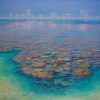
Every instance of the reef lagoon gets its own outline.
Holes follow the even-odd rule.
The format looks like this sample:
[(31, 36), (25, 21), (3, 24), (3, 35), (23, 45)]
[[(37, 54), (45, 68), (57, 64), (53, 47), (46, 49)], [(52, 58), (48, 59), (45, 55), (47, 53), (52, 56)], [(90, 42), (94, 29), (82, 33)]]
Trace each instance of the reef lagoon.
[(77, 21), (73, 22), (59, 21), (48, 21), (36, 20), (26, 21), (28, 20), (22, 21), (2, 21), (4, 20), (0, 21), (0, 100), (99, 100), (100, 96), (100, 38), (99, 40), (100, 34), (100, 23), (93, 22), (85, 23)]

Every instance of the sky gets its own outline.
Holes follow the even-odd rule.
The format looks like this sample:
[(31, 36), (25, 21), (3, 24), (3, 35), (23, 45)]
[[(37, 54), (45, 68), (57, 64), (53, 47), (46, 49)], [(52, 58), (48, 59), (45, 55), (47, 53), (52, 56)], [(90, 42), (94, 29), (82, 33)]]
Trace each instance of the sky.
[(23, 12), (27, 10), (31, 10), (33, 14), (49, 14), (54, 12), (55, 13), (61, 14), (64, 13), (71, 13), (75, 15), (76, 16), (78, 16), (80, 11), (80, 10), (84, 10), (89, 11), (87, 12), (91, 15), (95, 15), (100, 16), (100, 0), (0, 0), (0, 16), (5, 16), (9, 15), (10, 12), (15, 13), (19, 13)]

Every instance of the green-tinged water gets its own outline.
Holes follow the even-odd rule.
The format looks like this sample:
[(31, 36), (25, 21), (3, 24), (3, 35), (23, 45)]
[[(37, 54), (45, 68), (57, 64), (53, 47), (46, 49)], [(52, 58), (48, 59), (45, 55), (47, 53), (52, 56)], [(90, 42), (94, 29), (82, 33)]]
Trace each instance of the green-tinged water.
[[(63, 89), (60, 92), (60, 89), (56, 89), (54, 93), (45, 93), (45, 91), (50, 89), (46, 89), (42, 87), (39, 87), (42, 88), (40, 92), (36, 92), (39, 91), (39, 88), (36, 88), (38, 87), (31, 82), (33, 81), (29, 81), (29, 79), (18, 71), (18, 64), (12, 61), (12, 57), (16, 55), (19, 52), (13, 51), (10, 52), (3, 53), (5, 52), (0, 52), (0, 100), (99, 100), (100, 96), (100, 69), (91, 69), (94, 70), (93, 75), (83, 80), (79, 81), (78, 80), (78, 84), (73, 86), (69, 88)], [(43, 91), (44, 93), (42, 93)]]

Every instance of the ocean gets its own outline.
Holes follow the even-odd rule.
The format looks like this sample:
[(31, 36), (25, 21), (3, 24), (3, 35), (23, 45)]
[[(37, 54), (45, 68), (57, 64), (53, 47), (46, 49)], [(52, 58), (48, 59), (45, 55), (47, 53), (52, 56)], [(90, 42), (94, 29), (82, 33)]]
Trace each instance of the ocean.
[[(0, 23), (0, 100), (99, 100), (100, 96), (100, 63), (98, 64), (94, 64), (96, 60), (96, 62), (100, 62), (100, 57), (99, 59), (100, 51), (100, 25), (99, 21), (91, 21), (87, 22), (81, 21), (55, 21), (33, 20), (15, 21), (1, 20)], [(70, 79), (74, 79), (74, 83), (70, 86), (56, 86), (52, 84), (51, 86), (47, 86), (43, 85), (41, 81), (38, 85), (36, 82), (36, 78), (33, 77), (22, 72), (20, 63), (14, 60), (14, 58), (18, 55), (23, 52), (27, 52), (29, 54), (34, 52), (35, 51), (39, 51), (39, 55), (41, 55), (44, 53), (41, 51), (48, 52), (44, 50), (50, 50), (52, 49), (56, 49), (56, 53), (58, 49), (63, 49), (63, 51), (67, 53), (76, 57), (77, 55), (78, 54), (86, 52), (92, 53), (92, 63), (90, 63), (89, 69), (91, 72), (91, 74), (85, 77), (69, 77)], [(80, 56), (80, 60), (83, 59), (83, 54), (81, 58)], [(84, 54), (86, 59), (87, 55)], [(64, 53), (60, 51), (60, 54)], [(52, 82), (52, 79), (49, 81)], [(70, 61), (73, 61), (74, 57), (73, 59)], [(87, 61), (90, 62), (90, 60)]]

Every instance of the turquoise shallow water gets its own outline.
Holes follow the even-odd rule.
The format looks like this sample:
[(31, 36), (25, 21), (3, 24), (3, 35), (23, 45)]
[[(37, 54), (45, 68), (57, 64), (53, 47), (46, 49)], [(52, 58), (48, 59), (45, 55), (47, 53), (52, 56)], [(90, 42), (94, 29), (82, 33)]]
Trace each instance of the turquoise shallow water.
[[(100, 96), (100, 69), (98, 68), (92, 68), (93, 72), (91, 76), (87, 78), (83, 79), (81, 79), (77, 80), (77, 84), (71, 87), (66, 87), (66, 89), (60, 89), (52, 88), (54, 89), (38, 86), (35, 85), (33, 80), (30, 77), (30, 79), (26, 76), (25, 76), (20, 72), (19, 72), (18, 68), (18, 64), (14, 62), (13, 63), (12, 57), (14, 56), (19, 52), (15, 51), (10, 51), (12, 52), (5, 52), (7, 53), (1, 52), (0, 53), (0, 100), (99, 100)], [(52, 90), (52, 94), (51, 92)]]

